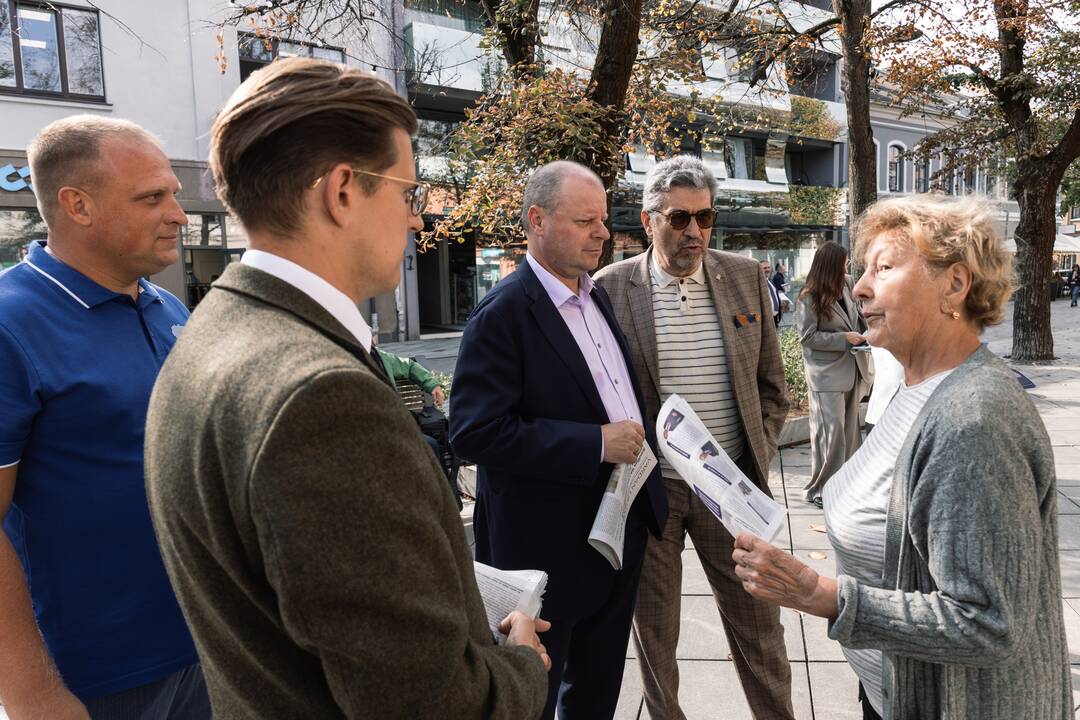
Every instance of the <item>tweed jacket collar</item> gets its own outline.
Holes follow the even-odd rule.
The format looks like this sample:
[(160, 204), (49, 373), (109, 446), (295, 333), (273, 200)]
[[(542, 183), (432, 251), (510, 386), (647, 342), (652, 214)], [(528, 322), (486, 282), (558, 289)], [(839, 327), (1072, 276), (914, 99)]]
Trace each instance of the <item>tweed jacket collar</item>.
[(220, 291), (232, 292), (276, 308), (315, 328), (330, 340), (355, 356), (380, 378), (387, 379), (381, 368), (377, 368), (369, 354), (350, 331), (307, 294), (288, 283), (264, 271), (239, 263), (233, 263), (228, 266), (217, 281), (213, 283), (211, 292)]

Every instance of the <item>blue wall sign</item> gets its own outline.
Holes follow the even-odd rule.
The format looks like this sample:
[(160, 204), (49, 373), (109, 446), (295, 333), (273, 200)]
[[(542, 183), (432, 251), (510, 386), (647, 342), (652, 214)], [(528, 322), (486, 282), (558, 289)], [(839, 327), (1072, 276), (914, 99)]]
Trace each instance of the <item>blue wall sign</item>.
[(34, 192), (29, 178), (31, 169), (27, 166), (17, 168), (10, 163), (0, 168), (0, 190), (11, 192), (18, 192), (26, 189)]

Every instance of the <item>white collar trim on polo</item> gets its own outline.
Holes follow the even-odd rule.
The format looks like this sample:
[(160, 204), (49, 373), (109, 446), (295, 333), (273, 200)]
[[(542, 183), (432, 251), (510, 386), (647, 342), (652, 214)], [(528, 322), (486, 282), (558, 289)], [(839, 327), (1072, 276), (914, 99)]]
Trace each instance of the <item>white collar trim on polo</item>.
[(242, 256), (241, 263), (272, 275), (304, 292), (342, 324), (356, 339), (366, 351), (370, 352), (372, 336), (371, 329), (356, 305), (349, 297), (318, 275), (289, 260), (263, 250), (249, 249)]

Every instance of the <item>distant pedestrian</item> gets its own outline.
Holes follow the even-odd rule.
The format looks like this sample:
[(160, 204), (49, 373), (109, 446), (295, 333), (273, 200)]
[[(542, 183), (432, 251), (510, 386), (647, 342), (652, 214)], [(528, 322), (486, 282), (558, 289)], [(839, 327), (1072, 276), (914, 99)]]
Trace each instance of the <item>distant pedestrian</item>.
[(1080, 296), (1080, 264), (1074, 264), (1071, 272), (1068, 278), (1067, 282), (1070, 289), (1071, 297), (1071, 307), (1076, 307), (1078, 304), (1078, 296)]
[(783, 293), (789, 290), (786, 275), (786, 269), (784, 265), (780, 263), (776, 263), (775, 268), (775, 272), (771, 279), (773, 285), (778, 293)]
[(866, 344), (862, 333), (866, 326), (852, 293), (853, 279), (846, 274), (847, 252), (838, 244), (829, 240), (817, 250), (804, 286), (797, 300), (797, 324), (806, 370), (809, 400), (812, 456), (811, 479), (806, 488), (806, 500), (820, 507), (822, 490), (828, 480), (858, 448), (861, 442), (859, 403), (873, 377), (869, 353), (851, 351), (852, 347)]

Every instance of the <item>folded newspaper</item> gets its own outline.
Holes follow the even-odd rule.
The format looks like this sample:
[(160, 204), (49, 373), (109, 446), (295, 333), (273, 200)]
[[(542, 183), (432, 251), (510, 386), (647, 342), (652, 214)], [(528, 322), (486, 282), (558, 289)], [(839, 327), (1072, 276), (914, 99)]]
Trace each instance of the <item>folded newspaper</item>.
[(496, 643), (502, 645), (506, 637), (499, 632), (499, 624), (513, 611), (520, 611), (534, 619), (538, 617), (542, 604), (542, 596), (545, 590), (548, 578), (547, 573), (540, 570), (520, 570), (514, 571), (502, 570), (474, 561), (474, 570), (478, 587), (484, 604), (488, 622)]
[(634, 464), (619, 464), (613, 470), (592, 527), (588, 540), (589, 544), (604, 556), (616, 571), (621, 569), (624, 548), (626, 521), (634, 500), (657, 463), (655, 455), (646, 442)]
[(713, 437), (687, 402), (678, 395), (671, 395), (663, 405), (657, 419), (656, 430), (661, 451), (668, 462), (733, 536), (741, 532), (749, 532), (772, 543), (784, 525), (785, 509), (762, 491), (739, 469)]

